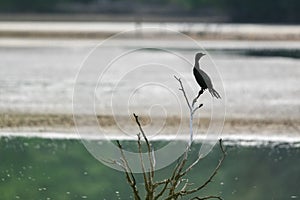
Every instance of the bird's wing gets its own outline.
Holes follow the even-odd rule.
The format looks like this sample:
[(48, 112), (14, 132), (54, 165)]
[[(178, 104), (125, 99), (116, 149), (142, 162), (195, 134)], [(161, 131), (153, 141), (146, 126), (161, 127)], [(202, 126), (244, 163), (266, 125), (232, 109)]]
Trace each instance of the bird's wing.
[(208, 88), (213, 88), (213, 87), (210, 77), (209, 78), (208, 74), (207, 74), (202, 70), (200, 69), (198, 70), (200, 74), (204, 80)]

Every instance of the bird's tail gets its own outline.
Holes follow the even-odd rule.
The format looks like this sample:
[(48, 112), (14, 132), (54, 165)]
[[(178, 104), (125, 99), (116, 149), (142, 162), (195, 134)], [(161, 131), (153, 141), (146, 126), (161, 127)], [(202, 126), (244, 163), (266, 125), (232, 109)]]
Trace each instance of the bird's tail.
[(219, 93), (213, 88), (210, 88), (209, 91), (212, 96), (212, 97), (216, 97), (217, 99), (221, 99), (221, 97)]

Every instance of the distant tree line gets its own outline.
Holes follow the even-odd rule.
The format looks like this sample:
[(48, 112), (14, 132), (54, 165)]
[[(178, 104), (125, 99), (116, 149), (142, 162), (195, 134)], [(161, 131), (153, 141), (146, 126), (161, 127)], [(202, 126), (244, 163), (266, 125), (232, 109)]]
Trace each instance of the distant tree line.
[(166, 16), (187, 16), (191, 17), (206, 16), (208, 17), (218, 15), (226, 16), (230, 22), (250, 22), (273, 23), (300, 23), (300, 0), (0, 0), (0, 12), (3, 13), (86, 13), (113, 14), (130, 14), (134, 15), (138, 13), (142, 15), (144, 11), (150, 14)]

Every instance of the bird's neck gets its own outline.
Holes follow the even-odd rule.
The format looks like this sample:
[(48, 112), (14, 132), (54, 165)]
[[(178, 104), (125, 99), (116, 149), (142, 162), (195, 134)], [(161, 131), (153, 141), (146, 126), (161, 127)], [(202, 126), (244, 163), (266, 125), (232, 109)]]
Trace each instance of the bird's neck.
[(195, 59), (195, 62), (194, 67), (198, 69), (200, 68), (199, 64), (199, 60), (197, 59)]

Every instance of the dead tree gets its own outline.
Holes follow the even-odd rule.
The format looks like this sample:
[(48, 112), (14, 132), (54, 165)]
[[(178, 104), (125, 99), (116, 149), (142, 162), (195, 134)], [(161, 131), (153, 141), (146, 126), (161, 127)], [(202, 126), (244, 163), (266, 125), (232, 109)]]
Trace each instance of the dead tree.
[[(183, 154), (174, 168), (169, 178), (157, 181), (154, 180), (155, 172), (155, 163), (156, 165), (154, 150), (145, 133), (140, 123), (139, 118), (136, 114), (133, 114), (136, 123), (139, 129), (139, 133), (137, 136), (137, 144), (140, 164), (141, 166), (144, 184), (145, 186), (146, 196), (142, 198), (139, 192), (134, 174), (132, 171), (124, 153), (124, 150), (119, 140), (117, 143), (121, 156), (120, 160), (114, 160), (113, 162), (122, 168), (125, 174), (128, 183), (132, 190), (135, 200), (139, 200), (143, 199), (148, 200), (176, 200), (186, 196), (191, 195), (202, 190), (208, 186), (208, 185), (216, 175), (226, 156), (226, 152), (222, 144), (222, 139), (219, 140), (219, 144), (222, 156), (217, 165), (206, 181), (200, 185), (195, 186), (187, 181), (188, 179), (185, 178), (195, 165), (203, 158), (199, 154), (197, 158), (192, 164), (187, 165), (189, 151), (193, 141), (193, 117), (196, 111), (204, 105), (202, 104), (195, 106), (198, 99), (201, 95), (200, 93), (194, 98), (192, 103), (190, 103), (183, 86), (181, 79), (174, 76), (180, 85), (179, 89), (183, 94), (190, 112), (190, 138), (186, 148)], [(147, 148), (147, 161), (150, 165), (150, 170), (145, 170), (145, 162), (142, 153), (142, 140), (144, 140)], [(190, 199), (192, 200), (223, 199), (219, 196), (210, 195), (212, 196), (197, 197), (197, 196)]]

